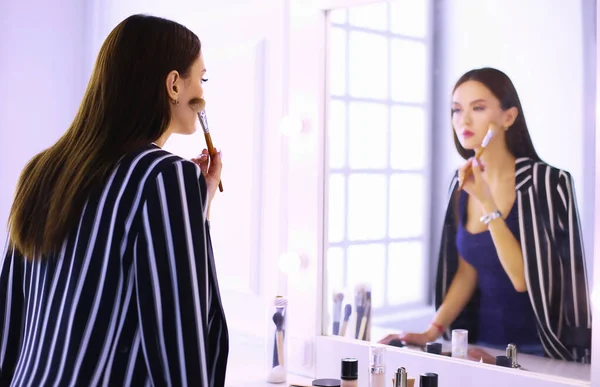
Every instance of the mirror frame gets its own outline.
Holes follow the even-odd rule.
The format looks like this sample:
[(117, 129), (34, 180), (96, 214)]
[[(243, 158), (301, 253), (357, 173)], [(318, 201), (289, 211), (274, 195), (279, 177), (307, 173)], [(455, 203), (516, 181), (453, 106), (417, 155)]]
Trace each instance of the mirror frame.
[[(283, 85), (287, 105), (283, 114), (304, 123), (302, 131), (282, 136), (283, 163), (288, 177), (282, 187), (281, 205), (287, 208), (287, 249), (304, 257), (302, 266), (284, 276), (290, 308), (295, 317), (289, 321), (289, 372), (308, 377), (323, 377), (330, 365), (337, 371), (340, 357), (351, 355), (367, 359), (369, 343), (323, 335), (322, 321), (327, 305), (323, 300), (324, 278), (324, 225), (326, 188), (324, 180), (325, 157), (326, 67), (326, 36), (327, 26), (326, 11), (336, 8), (378, 2), (382, 0), (286, 0), (285, 52)], [(529, 387), (544, 386), (583, 386), (600, 385), (600, 319), (593, 319), (591, 380), (587, 381), (550, 376), (533, 372), (514, 373), (499, 367), (442, 357), (428, 359), (427, 365), (441, 372), (446, 380), (460, 380), (465, 371), (480, 380), (484, 378), (494, 385), (527, 382)], [(387, 360), (390, 364), (421, 365), (428, 355), (403, 351), (389, 347)], [(600, 314), (600, 264), (593, 265), (593, 291), (595, 302), (592, 306), (592, 314)], [(593, 256), (600, 256), (600, 205), (594, 209), (594, 231)], [(600, 157), (600, 136), (596, 136), (595, 156), (596, 172), (596, 203), (600, 203)], [(600, 90), (596, 87), (596, 111), (594, 127), (600, 118)], [(600, 35), (600, 30), (596, 22), (596, 43)], [(596, 63), (600, 60), (600, 50), (596, 50)], [(596, 77), (600, 80), (600, 71), (596, 65)], [(596, 21), (600, 15), (596, 8)]]

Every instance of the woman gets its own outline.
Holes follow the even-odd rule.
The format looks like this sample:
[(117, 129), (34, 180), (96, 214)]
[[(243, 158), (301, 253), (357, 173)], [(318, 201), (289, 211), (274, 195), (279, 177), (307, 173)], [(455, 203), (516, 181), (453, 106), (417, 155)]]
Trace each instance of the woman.
[[(521, 353), (538, 354), (569, 361), (589, 362), (591, 347), (591, 313), (589, 301), (585, 261), (573, 182), (570, 173), (551, 166), (540, 160), (532, 144), (519, 98), (513, 84), (503, 72), (490, 68), (471, 70), (461, 77), (454, 88), (451, 112), (455, 144), (459, 154), (467, 161), (456, 173), (450, 187), (450, 197), (443, 231), (436, 287), (436, 315), (430, 327), (423, 333), (415, 334), (389, 335), (382, 342), (400, 339), (412, 344), (421, 345), (437, 339), (443, 334), (447, 340), (450, 329), (468, 329), (470, 341), (482, 346), (503, 349), (513, 342)], [(494, 133), (480, 160), (473, 158), (480, 146), (489, 128)], [(473, 174), (465, 175), (470, 168)]]
[(217, 283), (208, 224), (208, 211), (222, 173), (220, 153), (212, 156), (209, 164), (206, 149), (195, 164), (160, 149), (171, 134), (192, 134), (198, 121), (195, 106), (203, 98), (204, 65), (199, 38), (181, 25), (165, 19), (135, 14), (120, 23), (109, 35), (101, 48), (91, 79), (78, 112), (67, 132), (52, 146), (35, 156), (25, 167), (19, 180), (9, 219), (9, 239), (0, 277), (0, 385), (64, 386), (123, 385), (223, 386), (228, 352), (228, 335)]

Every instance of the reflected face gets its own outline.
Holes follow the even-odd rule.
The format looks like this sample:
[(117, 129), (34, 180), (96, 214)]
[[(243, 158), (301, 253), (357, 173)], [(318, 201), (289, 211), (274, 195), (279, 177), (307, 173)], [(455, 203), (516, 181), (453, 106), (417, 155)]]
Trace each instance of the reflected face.
[(171, 105), (171, 122), (169, 126), (172, 133), (183, 134), (193, 134), (196, 130), (198, 119), (197, 115), (199, 108), (203, 103), (203, 83), (207, 80), (203, 78), (206, 70), (202, 54), (201, 53), (191, 67), (189, 72), (186, 77), (175, 77), (172, 86), (177, 91), (176, 99), (179, 103), (175, 105)]
[(454, 92), (452, 100), (452, 122), (454, 130), (463, 148), (470, 150), (479, 148), (489, 128), (490, 124), (495, 124), (495, 128), (502, 127), (506, 119), (505, 112), (501, 109), (500, 102), (485, 85), (477, 81), (467, 81), (459, 86)]

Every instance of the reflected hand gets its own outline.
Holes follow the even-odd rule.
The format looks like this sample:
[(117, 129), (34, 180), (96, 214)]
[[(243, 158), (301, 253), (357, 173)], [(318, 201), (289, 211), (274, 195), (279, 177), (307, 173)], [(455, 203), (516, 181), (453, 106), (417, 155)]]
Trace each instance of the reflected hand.
[(481, 162), (474, 158), (470, 158), (459, 170), (458, 173), (459, 185), (462, 184), (468, 170), (472, 168), (472, 172), (468, 178), (464, 181), (463, 190), (476, 199), (482, 207), (489, 207), (493, 200), (492, 194), (489, 186), (483, 173), (484, 168), (481, 164)]
[(468, 359), (474, 361), (478, 362), (482, 360), (486, 364), (490, 364), (495, 365), (496, 361), (495, 357), (480, 348), (469, 348), (467, 354)]
[(404, 341), (407, 345), (411, 345), (423, 347), (427, 344), (426, 343), (435, 341), (439, 336), (437, 331), (430, 329), (422, 333), (410, 333), (390, 334), (385, 337), (378, 342), (381, 344), (388, 344), (394, 340), (399, 340)]

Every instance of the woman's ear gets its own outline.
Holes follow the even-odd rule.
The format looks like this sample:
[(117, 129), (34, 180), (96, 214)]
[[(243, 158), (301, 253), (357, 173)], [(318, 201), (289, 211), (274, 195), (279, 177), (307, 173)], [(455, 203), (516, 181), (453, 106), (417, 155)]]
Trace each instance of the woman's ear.
[(172, 101), (178, 101), (179, 95), (179, 90), (180, 76), (177, 71), (173, 70), (167, 75), (166, 80), (166, 87), (167, 93), (169, 97)]
[(515, 106), (504, 111), (504, 116), (503, 125), (506, 130), (511, 127), (514, 123), (517, 117), (518, 117), (519, 111)]

